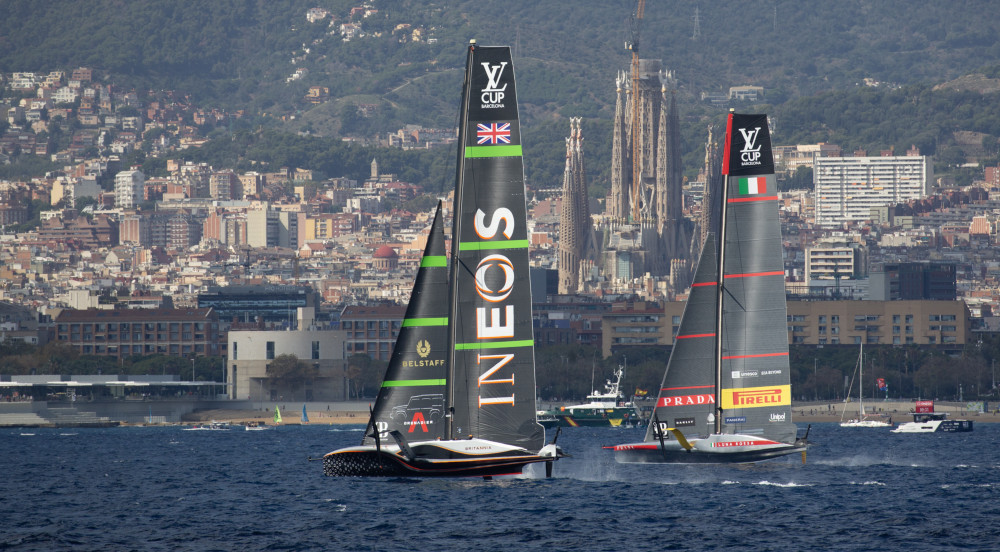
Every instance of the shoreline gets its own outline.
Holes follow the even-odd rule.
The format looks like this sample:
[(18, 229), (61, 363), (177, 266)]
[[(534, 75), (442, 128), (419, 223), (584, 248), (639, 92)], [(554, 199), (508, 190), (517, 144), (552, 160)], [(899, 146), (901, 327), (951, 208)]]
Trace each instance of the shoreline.
[[(170, 425), (191, 425), (215, 421), (242, 424), (253, 422), (273, 426), (273, 411), (229, 409), (214, 409), (193, 412), (185, 416), (181, 422), (175, 422)], [(368, 411), (360, 410), (307, 411), (310, 421), (306, 423), (301, 423), (299, 414), (294, 411), (285, 416), (281, 425), (365, 425), (368, 421)], [(792, 405), (792, 420), (798, 423), (837, 423), (841, 421), (845, 403), (822, 402), (809, 404), (797, 403)], [(978, 423), (1000, 423), (1000, 414), (997, 410), (981, 413), (970, 411), (957, 404), (937, 403), (935, 410), (939, 412), (947, 412), (952, 419), (968, 419)], [(911, 421), (913, 403), (909, 401), (884, 402), (867, 403), (870, 413), (890, 416), (893, 423)], [(846, 403), (848, 413), (844, 418), (850, 419), (857, 411), (853, 403)], [(149, 425), (147, 424), (121, 424), (125, 425)]]

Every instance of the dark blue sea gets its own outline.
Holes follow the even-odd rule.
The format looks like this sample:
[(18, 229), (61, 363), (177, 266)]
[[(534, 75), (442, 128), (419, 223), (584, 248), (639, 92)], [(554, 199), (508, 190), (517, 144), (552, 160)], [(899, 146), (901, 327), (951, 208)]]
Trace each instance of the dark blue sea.
[(427, 480), (330, 478), (322, 475), (321, 462), (308, 459), (361, 440), (361, 426), (285, 426), (266, 431), (184, 431), (179, 427), (129, 427), (98, 429), (0, 429), (0, 550), (145, 550), (291, 550), (409, 551), (414, 550), (739, 550), (961, 551), (1000, 550), (1000, 424), (978, 424), (973, 433), (896, 435), (885, 429), (840, 428), (837, 424), (813, 424), (807, 464), (797, 455), (753, 465), (732, 467), (619, 465), (599, 446), (642, 439), (642, 430), (614, 428), (570, 428), (558, 440), (573, 457), (557, 462), (553, 479), (545, 479), (539, 466), (520, 478)]

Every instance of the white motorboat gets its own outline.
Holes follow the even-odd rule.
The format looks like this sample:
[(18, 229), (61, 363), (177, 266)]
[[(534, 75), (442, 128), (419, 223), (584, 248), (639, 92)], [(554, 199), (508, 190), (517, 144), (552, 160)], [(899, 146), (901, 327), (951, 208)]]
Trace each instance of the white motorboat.
[(956, 420), (948, 419), (947, 413), (943, 412), (913, 413), (914, 421), (901, 423), (891, 432), (895, 433), (923, 433), (946, 432), (969, 432), (973, 430), (973, 420)]

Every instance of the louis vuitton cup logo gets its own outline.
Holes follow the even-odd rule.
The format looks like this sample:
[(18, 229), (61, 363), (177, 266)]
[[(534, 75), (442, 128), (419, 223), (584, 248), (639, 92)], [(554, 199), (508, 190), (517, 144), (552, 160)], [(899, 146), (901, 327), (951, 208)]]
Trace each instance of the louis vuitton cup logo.
[(504, 62), (495, 65), (491, 65), (487, 62), (482, 62), (481, 64), (486, 73), (488, 81), (487, 86), (481, 90), (481, 108), (504, 108), (503, 102), (507, 83), (500, 87), (500, 82), (504, 71), (508, 63)]
[(756, 127), (752, 129), (740, 128), (739, 131), (742, 136), (744, 141), (744, 145), (740, 152), (740, 157), (742, 166), (746, 166), (761, 165), (761, 147), (758, 141), (760, 134), (761, 127)]

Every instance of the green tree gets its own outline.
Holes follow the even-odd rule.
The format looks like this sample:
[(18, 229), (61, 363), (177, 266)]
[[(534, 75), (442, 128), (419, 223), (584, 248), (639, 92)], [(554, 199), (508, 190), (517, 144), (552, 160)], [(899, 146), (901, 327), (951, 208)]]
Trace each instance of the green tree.
[(301, 360), (295, 355), (283, 354), (278, 356), (268, 364), (266, 373), (273, 385), (293, 392), (301, 389), (305, 395), (305, 387), (312, 383), (318, 375), (318, 370), (310, 363)]

